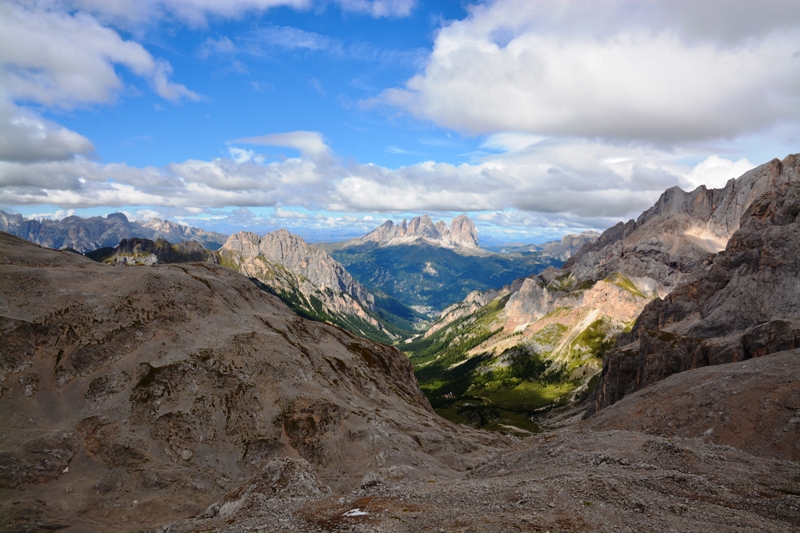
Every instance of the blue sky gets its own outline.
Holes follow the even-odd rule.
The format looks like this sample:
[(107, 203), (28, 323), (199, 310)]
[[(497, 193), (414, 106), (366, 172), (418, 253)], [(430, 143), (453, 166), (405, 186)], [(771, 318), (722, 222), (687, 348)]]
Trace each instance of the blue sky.
[(231, 0), (220, 4), (196, 0), (43, 0), (36, 2), (1, 1), (0, 6), (0, 209), (29, 216), (95, 215), (124, 210), (132, 218), (162, 217), (228, 233), (242, 229), (264, 232), (283, 226), (312, 240), (336, 240), (363, 234), (387, 218), (400, 219), (426, 213), (447, 220), (464, 211), (473, 217), (485, 239), (537, 242), (584, 229), (601, 229), (642, 212), (668, 187), (720, 186), (757, 164), (798, 151), (800, 128), (800, 9), (795, 1), (729, 2), (545, 1), (427, 2), (420, 0)]

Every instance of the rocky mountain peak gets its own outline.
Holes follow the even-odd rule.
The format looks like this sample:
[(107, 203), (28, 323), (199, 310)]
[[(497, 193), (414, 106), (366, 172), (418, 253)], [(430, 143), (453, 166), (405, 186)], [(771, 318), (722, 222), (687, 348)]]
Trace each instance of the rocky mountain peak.
[(391, 221), (387, 221), (377, 228), (363, 237), (352, 241), (351, 244), (375, 243), (381, 246), (388, 246), (424, 243), (429, 245), (452, 249), (478, 250), (478, 241), (477, 230), (474, 224), (466, 215), (462, 214), (454, 218), (449, 226), (441, 220), (434, 223), (429, 214), (412, 218), (409, 223), (404, 219), (398, 226)]
[(370, 309), (374, 308), (374, 296), (350, 275), (343, 266), (324, 251), (309, 246), (302, 238), (282, 228), (261, 237), (251, 232), (240, 232), (230, 236), (220, 251), (227, 252), (234, 252), (246, 258), (262, 257), (267, 260), (276, 263), (305, 278), (318, 287), (335, 289), (349, 294)]
[(477, 230), (472, 220), (468, 218), (464, 213), (454, 218), (451, 223), (450, 229), (451, 239), (469, 246), (478, 246), (478, 239)]
[(602, 278), (617, 270), (629, 276), (654, 280), (658, 285), (659, 295), (663, 297), (725, 247), (734, 232), (739, 229), (742, 217), (746, 210), (756, 199), (790, 181), (792, 162), (796, 156), (789, 156), (783, 161), (776, 159), (753, 169), (736, 179), (730, 180), (722, 189), (709, 189), (702, 185), (689, 193), (675, 186), (665, 191), (656, 203), (637, 218), (608, 229), (594, 242), (587, 244), (568, 260), (564, 267), (581, 280)]

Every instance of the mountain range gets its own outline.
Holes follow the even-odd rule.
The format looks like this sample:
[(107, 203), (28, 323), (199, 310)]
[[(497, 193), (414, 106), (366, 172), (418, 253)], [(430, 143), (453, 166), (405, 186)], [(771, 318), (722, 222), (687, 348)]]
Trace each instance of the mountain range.
[[(72, 251), (47, 249), (0, 232), (0, 427), (0, 515), (2, 531), (155, 531), (174, 533), (266, 531), (673, 531), (792, 532), (800, 528), (800, 255), (800, 154), (760, 166), (719, 190), (668, 191), (636, 220), (614, 226), (563, 264), (486, 291), (474, 291), (446, 311), (428, 333), (399, 344), (412, 356), (331, 325), (298, 316), (253, 275), (262, 263), (369, 307), (370, 299), (333, 259), (286, 232), (264, 235), (236, 234), (217, 252), (189, 243), (129, 238), (91, 260)], [(443, 250), (424, 242), (377, 248)], [(435, 415), (414, 374), (439, 412), (466, 424), (455, 424)], [(572, 398), (554, 409), (552, 399)], [(243, 274), (223, 264), (235, 260)]]
[(165, 521), (196, 515), (258, 473), (265, 463), (275, 458), (290, 457), (321, 480), (319, 494), (357, 488), (368, 473), (396, 467), (410, 477), (443, 479), (476, 465), (508, 442), (496, 435), (479, 433), (436, 417), (416, 385), (409, 360), (397, 349), (365, 340), (342, 329), (300, 318), (279, 300), (242, 275), (212, 262), (128, 268), (94, 262), (78, 254), (45, 249), (7, 234), (0, 234), (0, 255), (4, 282), (0, 287), (2, 342), (0, 346), (0, 423), (4, 428), (0, 451), (0, 511), (4, 526), (33, 530), (116, 531), (160, 527)]
[[(608, 228), (596, 241), (586, 244), (559, 269), (551, 269), (517, 280), (501, 289), (471, 294), (463, 301), (447, 308), (425, 334), (402, 346), (415, 363), (420, 384), (438, 411), (456, 421), (485, 426), (515, 420), (529, 430), (533, 427), (527, 422), (540, 406), (553, 405), (553, 400), (585, 397), (597, 390), (596, 410), (679, 369), (709, 365), (712, 341), (690, 336), (680, 344), (671, 329), (674, 315), (686, 321), (687, 332), (699, 328), (721, 303), (709, 293), (708, 310), (677, 313), (663, 314), (674, 290), (702, 292), (691, 280), (715, 271), (730, 251), (718, 253), (739, 240), (733, 239), (749, 209), (779, 191), (782, 199), (790, 196), (788, 185), (797, 181), (797, 156), (788, 156), (783, 162), (776, 160), (758, 167), (720, 189), (699, 188), (688, 193), (676, 188), (665, 191), (656, 204), (637, 219)], [(764, 312), (778, 313), (776, 327), (792, 315), (790, 310), (764, 302), (748, 323), (769, 330)], [(658, 359), (672, 341), (696, 355)], [(737, 327), (728, 317), (717, 328), (728, 331)], [(791, 268), (778, 276), (784, 284), (795, 277)], [(777, 342), (772, 350), (793, 348), (792, 341)], [(661, 363), (660, 371), (648, 370), (651, 359)], [(765, 243), (751, 243), (747, 250), (764, 250)], [(729, 298), (729, 305), (744, 309), (748, 305)], [(787, 326), (786, 337), (794, 340), (792, 327)], [(790, 301), (797, 291), (787, 286)], [(758, 264), (736, 267), (758, 270)], [(740, 278), (729, 273), (726, 283)], [(638, 359), (628, 356), (641, 349)], [(728, 356), (733, 362), (745, 356)], [(790, 268), (791, 260), (781, 265)]]
[[(404, 319), (376, 306), (375, 298), (338, 263), (325, 252), (309, 246), (303, 239), (284, 230), (279, 230), (260, 237), (254, 233), (240, 232), (230, 236), (219, 250), (207, 250), (195, 240), (172, 244), (162, 239), (154, 241), (138, 238), (124, 239), (114, 248), (102, 248), (86, 254), (90, 259), (114, 265), (148, 265), (204, 262), (223, 265), (256, 281), (265, 290), (279, 297), (297, 313), (304, 317), (338, 325), (363, 337), (389, 343), (397, 336), (389, 329), (403, 334), (411, 332)], [(415, 316), (413, 311), (396, 304), (392, 310)]]
[(448, 227), (442, 220), (434, 224), (428, 215), (414, 218), (407, 225), (405, 219), (399, 226), (389, 220), (362, 238), (339, 243), (315, 244), (343, 264), (348, 271), (377, 297), (387, 297), (434, 316), (448, 306), (457, 302), (474, 290), (488, 290), (511, 282), (518, 277), (538, 272), (550, 266), (560, 266), (576, 248), (575, 244), (593, 240), (597, 236), (590, 233), (565, 237), (561, 240), (534, 249), (528, 248), (510, 253), (499, 253), (481, 248), (478, 243), (478, 233), (473, 222), (465, 215), (456, 216)]
[(145, 222), (131, 221), (122, 213), (112, 213), (104, 217), (87, 217), (69, 216), (60, 220), (36, 219), (26, 219), (20, 215), (6, 213), (0, 210), (0, 230), (48, 248), (59, 249), (69, 248), (82, 253), (90, 252), (100, 248), (117, 246), (122, 239), (143, 238), (152, 240), (163, 239), (174, 244), (188, 240), (197, 241), (209, 249), (218, 249), (226, 240), (228, 236), (156, 218), (151, 219)]
[(398, 225), (388, 220), (379, 227), (360, 238), (348, 242), (345, 246), (355, 246), (368, 243), (374, 243), (380, 246), (395, 246), (403, 244), (422, 243), (443, 248), (456, 249), (461, 253), (480, 253), (477, 230), (473, 222), (467, 216), (462, 214), (454, 218), (448, 228), (444, 221), (439, 221), (434, 224), (431, 218), (427, 215), (412, 218), (408, 225), (405, 219)]

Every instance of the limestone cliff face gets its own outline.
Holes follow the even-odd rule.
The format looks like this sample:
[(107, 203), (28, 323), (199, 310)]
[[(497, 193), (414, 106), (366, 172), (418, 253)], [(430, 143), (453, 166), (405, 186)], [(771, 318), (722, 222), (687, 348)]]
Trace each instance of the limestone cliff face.
[(383, 246), (390, 246), (403, 244), (422, 243), (451, 249), (475, 252), (479, 251), (477, 230), (471, 219), (462, 214), (453, 219), (449, 227), (442, 220), (434, 224), (431, 218), (427, 215), (412, 218), (410, 222), (404, 220), (398, 225), (389, 220), (363, 237), (350, 242), (350, 244), (358, 244), (373, 243)]
[(105, 217), (96, 217), (84, 218), (76, 216), (67, 217), (61, 220), (46, 220), (26, 219), (19, 215), (10, 214), (0, 211), (0, 230), (49, 248), (58, 249), (70, 248), (85, 253), (105, 247), (115, 247), (122, 239), (143, 238), (154, 240), (161, 239), (174, 243), (190, 240), (199, 242), (209, 249), (219, 248), (225, 241), (226, 235), (177, 224), (166, 220), (152, 219), (146, 223), (132, 222), (122, 213), (112, 213)]
[[(7, 234), (0, 234), (0, 332), (0, 425), (4, 426), (0, 457), (0, 485), (18, 509), (37, 509), (34, 520), (47, 530), (68, 526), (80, 531), (156, 530), (170, 520), (199, 514), (280, 457), (294, 458), (335, 490), (347, 492), (359, 486), (367, 472), (395, 466), (433, 478), (477, 465), (502, 444), (503, 438), (458, 427), (436, 416), (417, 386), (409, 360), (396, 349), (361, 339), (339, 328), (302, 319), (242, 275), (212, 263), (125, 268), (94, 262), (77, 254), (47, 250)], [(29, 529), (29, 522), (4, 508), (4, 523)]]
[(270, 287), (297, 310), (315, 318), (334, 322), (362, 335), (375, 338), (368, 330), (384, 336), (389, 340), (391, 336), (376, 319), (367, 312), (375, 309), (374, 296), (348, 273), (343, 266), (323, 251), (309, 246), (302, 238), (282, 229), (261, 237), (251, 232), (242, 232), (232, 235), (219, 252), (222, 264), (259, 281)]
[(318, 287), (346, 293), (353, 297), (368, 309), (374, 309), (374, 297), (357, 281), (351, 276), (341, 264), (332, 258), (324, 251), (311, 247), (300, 237), (291, 233), (284, 229), (281, 229), (261, 237), (249, 232), (242, 232), (232, 235), (222, 247), (222, 251), (234, 251), (249, 259), (260, 256), (268, 260), (283, 266), (287, 269), (305, 278)]
[(709, 264), (713, 255), (724, 249), (729, 238), (739, 228), (742, 215), (755, 199), (792, 179), (792, 173), (782, 172), (783, 164), (776, 159), (729, 181), (723, 189), (708, 189), (702, 186), (689, 193), (676, 187), (666, 190), (653, 207), (642, 213), (635, 222), (620, 223), (603, 233), (596, 242), (585, 246), (568, 261), (564, 267), (580, 279), (604, 277), (613, 272), (621, 272), (630, 277), (648, 278), (657, 282), (659, 295), (663, 297), (678, 285)]
[[(617, 401), (623, 396), (675, 373), (704, 366), (738, 361), (800, 346), (800, 219), (800, 156), (792, 155), (781, 161), (775, 160), (744, 176), (742, 186), (737, 182), (729, 183), (726, 203), (730, 212), (712, 212), (709, 218), (720, 232), (736, 228), (725, 249), (706, 267), (699, 270), (691, 281), (679, 286), (663, 299), (655, 300), (644, 309), (632, 333), (618, 338), (616, 350), (606, 357), (596, 403), (598, 410)], [(752, 176), (757, 176), (760, 181), (752, 182)]]

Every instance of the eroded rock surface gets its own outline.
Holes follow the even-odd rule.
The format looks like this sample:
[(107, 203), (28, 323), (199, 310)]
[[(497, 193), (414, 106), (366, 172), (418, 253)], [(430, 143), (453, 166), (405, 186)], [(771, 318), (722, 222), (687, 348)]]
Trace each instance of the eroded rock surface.
[(44, 249), (7, 234), (0, 234), (0, 329), (3, 341), (0, 345), (0, 482), (2, 523), (30, 529), (68, 525), (67, 531), (126, 531), (158, 526), (171, 519), (199, 514), (250, 479), (272, 459), (284, 457), (307, 460), (321, 483), (338, 492), (358, 487), (368, 472), (395, 465), (407, 465), (444, 478), (481, 462), (504, 443), (502, 437), (459, 427), (435, 416), (417, 386), (409, 360), (396, 349), (361, 339), (336, 327), (302, 319), (247, 278), (216, 264), (164, 265), (125, 268), (96, 263), (77, 254)]
[[(625, 395), (676, 373), (703, 366), (735, 362), (800, 347), (800, 221), (800, 156), (789, 156), (782, 162), (776, 160), (760, 168), (768, 187), (764, 193), (750, 202), (724, 251), (718, 254), (707, 267), (696, 271), (692, 280), (681, 285), (663, 299), (656, 299), (645, 307), (632, 332), (619, 338), (616, 350), (606, 356), (596, 403), (597, 410), (610, 405)], [(735, 213), (742, 203), (735, 203)]]

